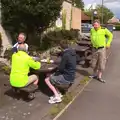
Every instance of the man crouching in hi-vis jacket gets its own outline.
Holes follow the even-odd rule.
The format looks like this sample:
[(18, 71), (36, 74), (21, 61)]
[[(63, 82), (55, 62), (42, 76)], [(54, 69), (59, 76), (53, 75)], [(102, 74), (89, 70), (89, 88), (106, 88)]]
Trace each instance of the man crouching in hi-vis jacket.
[(18, 52), (13, 54), (12, 57), (11, 73), (10, 74), (10, 83), (12, 87), (16, 87), (19, 88), (28, 86), (28, 85), (33, 83), (35, 85), (38, 87), (37, 84), (38, 86), (38, 76), (34, 75), (32, 75), (28, 76), (28, 74), (30, 70), (30, 68), (32, 68), (36, 70), (41, 68), (41, 63), (39, 62), (34, 61), (32, 57), (28, 55), (26, 51), (26, 47), (25, 44), (20, 44), (18, 47)]

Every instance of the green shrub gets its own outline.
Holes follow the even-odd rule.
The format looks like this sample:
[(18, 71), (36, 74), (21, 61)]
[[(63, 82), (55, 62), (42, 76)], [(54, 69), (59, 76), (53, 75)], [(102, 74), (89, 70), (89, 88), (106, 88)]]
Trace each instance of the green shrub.
[(34, 56), (38, 56), (36, 57), (40, 56), (41, 52), (39, 49), (41, 48), (38, 47), (33, 45), (29, 45), (29, 55)]
[(61, 30), (57, 31), (51, 31), (49, 32), (43, 37), (42, 42), (40, 49), (41, 50), (46, 50), (52, 47), (53, 47), (57, 46), (60, 42), (62, 40), (67, 40), (71, 42), (72, 41), (73, 42), (77, 40), (78, 38), (78, 30)]
[(64, 29), (65, 31), (66, 27), (66, 10), (63, 10), (62, 17), (62, 29)]
[(120, 31), (120, 25), (116, 25), (115, 28), (115, 30)]
[(2, 69), (5, 74), (9, 75), (11, 70), (11, 68), (10, 67), (6, 65), (7, 66), (3, 66)]
[(4, 63), (0, 62), (0, 71), (6, 74), (7, 75), (9, 75), (11, 70), (11, 68)]
[(3, 49), (2, 42), (2, 36), (0, 32), (0, 55)]
[(11, 59), (13, 53), (12, 48), (9, 48), (5, 50), (4, 57), (5, 58), (8, 60), (12, 60)]

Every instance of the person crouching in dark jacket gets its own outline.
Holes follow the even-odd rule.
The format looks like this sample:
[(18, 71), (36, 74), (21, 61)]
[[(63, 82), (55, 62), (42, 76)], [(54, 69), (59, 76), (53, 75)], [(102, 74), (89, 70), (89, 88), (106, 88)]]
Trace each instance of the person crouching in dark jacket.
[(48, 86), (52, 91), (54, 94), (54, 96), (50, 97), (49, 102), (51, 104), (58, 103), (62, 101), (61, 96), (62, 98), (62, 95), (55, 86), (61, 86), (61, 87), (65, 85), (67, 86), (68, 84), (68, 86), (74, 83), (76, 68), (76, 54), (75, 50), (71, 49), (73, 48), (68, 47), (68, 45), (66, 41), (62, 41), (60, 44), (60, 45), (63, 50), (62, 56), (61, 57), (61, 61), (58, 67), (58, 70), (53, 74), (49, 77), (46, 78), (45, 81)]

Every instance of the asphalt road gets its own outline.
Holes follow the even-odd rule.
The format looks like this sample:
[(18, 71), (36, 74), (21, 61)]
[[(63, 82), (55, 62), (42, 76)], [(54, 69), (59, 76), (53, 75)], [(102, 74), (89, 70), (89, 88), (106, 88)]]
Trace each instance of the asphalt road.
[(79, 95), (79, 96), (73, 103), (64, 113), (58, 120), (120, 120), (120, 32), (115, 32), (114, 34), (114, 38), (111, 49), (112, 53), (109, 58), (103, 78), (106, 80), (106, 83), (104, 84), (96, 80), (92, 80), (90, 84), (84, 89), (83, 93)]

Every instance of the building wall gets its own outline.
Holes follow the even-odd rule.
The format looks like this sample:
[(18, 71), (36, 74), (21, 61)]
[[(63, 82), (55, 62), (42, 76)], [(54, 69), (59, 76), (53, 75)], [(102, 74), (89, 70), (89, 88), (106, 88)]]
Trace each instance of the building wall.
[(108, 19), (108, 23), (119, 23), (120, 22), (119, 19), (118, 19), (115, 17), (111, 18), (109, 21)]
[(79, 8), (73, 7), (71, 3), (69, 2), (64, 1), (63, 3), (63, 7), (62, 11), (64, 11), (65, 9), (66, 15), (66, 30), (70, 30), (71, 28), (76, 29), (82, 30), (81, 29), (81, 10)]
[(66, 29), (69, 30), (70, 30), (71, 24), (71, 14), (72, 4), (68, 2), (64, 1), (63, 4), (63, 10), (65, 10), (66, 14)]
[(0, 2), (0, 25), (1, 23), (1, 0)]
[(72, 8), (72, 19), (71, 28), (76, 29), (77, 29), (81, 30), (81, 10), (79, 8), (73, 7)]

